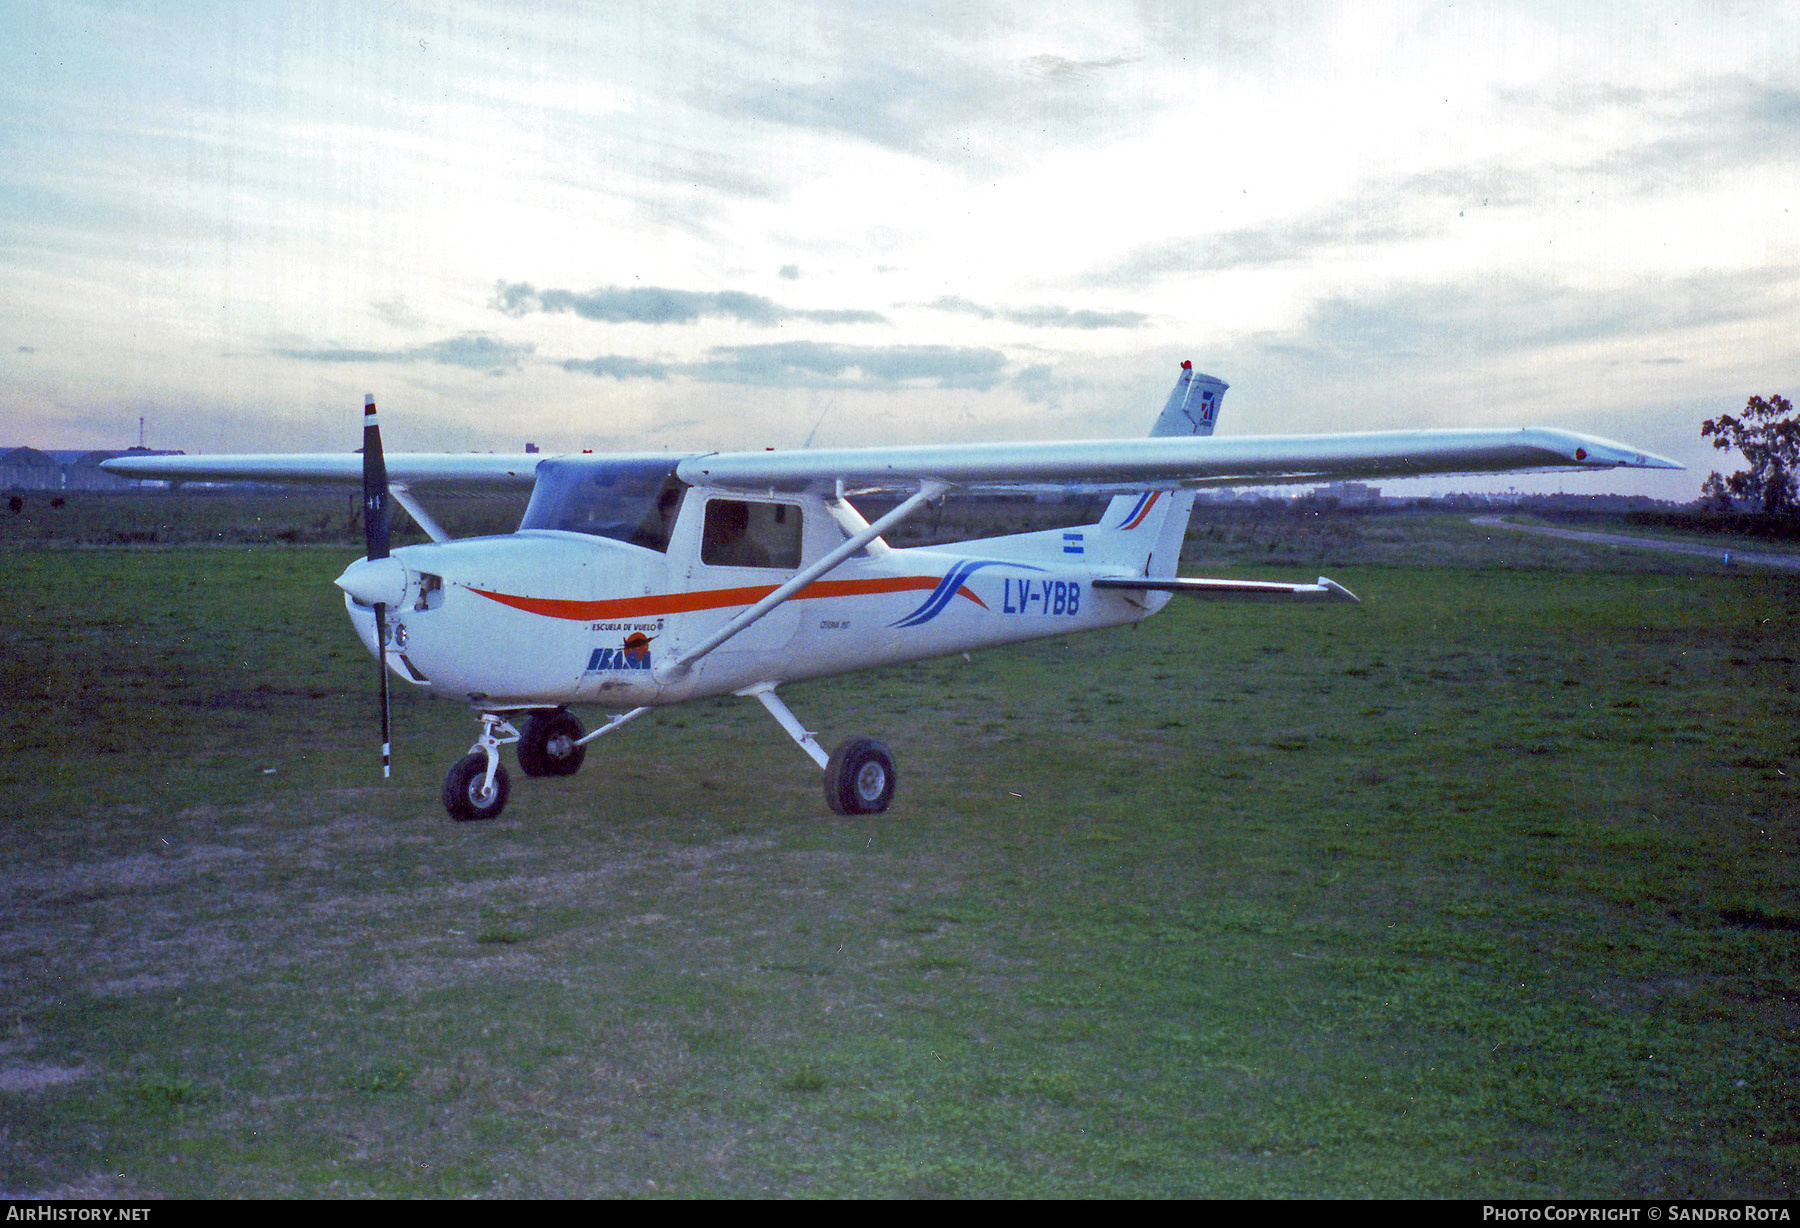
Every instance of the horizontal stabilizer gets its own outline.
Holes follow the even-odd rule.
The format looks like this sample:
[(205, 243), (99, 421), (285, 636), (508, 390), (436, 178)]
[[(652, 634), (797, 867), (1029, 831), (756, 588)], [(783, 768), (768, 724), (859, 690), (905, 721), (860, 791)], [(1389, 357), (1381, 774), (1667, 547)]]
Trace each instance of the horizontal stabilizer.
[(1168, 592), (1209, 599), (1244, 600), (1344, 601), (1356, 602), (1360, 599), (1336, 582), (1322, 576), (1313, 584), (1202, 578), (1168, 578), (1122, 577), (1094, 579), (1092, 588)]

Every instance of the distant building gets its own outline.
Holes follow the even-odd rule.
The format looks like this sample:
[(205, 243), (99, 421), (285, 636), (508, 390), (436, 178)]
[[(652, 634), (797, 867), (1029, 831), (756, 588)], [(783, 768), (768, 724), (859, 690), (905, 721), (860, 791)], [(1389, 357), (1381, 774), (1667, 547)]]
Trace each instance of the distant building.
[(1341, 507), (1378, 505), (1382, 500), (1380, 488), (1366, 483), (1346, 482), (1335, 482), (1316, 488), (1314, 492), (1315, 497), (1335, 500)]
[(15, 491), (54, 491), (62, 489), (62, 465), (48, 453), (28, 447), (16, 447), (0, 452), (0, 489)]
[(138, 488), (144, 483), (114, 475), (100, 468), (101, 461), (124, 455), (177, 455), (181, 453), (135, 447), (123, 450), (41, 450), (29, 447), (16, 447), (8, 449), (0, 448), (0, 491), (19, 493), (41, 492), (122, 491)]

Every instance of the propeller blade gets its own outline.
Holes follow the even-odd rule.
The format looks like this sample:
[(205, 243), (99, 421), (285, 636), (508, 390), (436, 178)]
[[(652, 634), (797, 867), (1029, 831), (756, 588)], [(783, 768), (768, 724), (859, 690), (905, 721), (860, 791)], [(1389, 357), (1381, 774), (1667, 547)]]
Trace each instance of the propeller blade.
[(389, 556), (389, 494), (387, 473), (382, 448), (375, 400), (371, 394), (365, 396), (363, 443), (363, 494), (366, 547), (366, 557), (372, 561)]
[[(363, 452), (363, 495), (366, 549), (366, 558), (372, 560), (389, 558), (389, 486), (381, 442), (376, 405), (373, 394), (365, 396)], [(386, 663), (387, 632), (385, 603), (376, 603), (377, 660), (380, 688), (381, 750), (384, 779), (391, 777), (391, 709), (388, 670)]]
[(390, 692), (388, 670), (385, 660), (387, 640), (386, 607), (383, 603), (375, 607), (377, 630), (378, 656), (378, 671), (380, 678), (381, 747), (383, 778), (391, 777)]

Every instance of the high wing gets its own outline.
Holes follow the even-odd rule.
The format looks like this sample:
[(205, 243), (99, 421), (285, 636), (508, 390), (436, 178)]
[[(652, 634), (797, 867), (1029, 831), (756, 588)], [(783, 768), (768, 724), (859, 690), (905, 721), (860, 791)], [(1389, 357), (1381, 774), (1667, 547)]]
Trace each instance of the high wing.
[[(722, 452), (686, 456), (676, 463), (677, 476), (688, 483), (744, 491), (831, 491), (840, 483), (850, 493), (914, 488), (925, 480), (964, 490), (1122, 492), (1152, 487), (1238, 486), (1437, 475), (1628, 468), (1680, 469), (1674, 461), (1605, 439), (1546, 428), (1510, 430), (1430, 430), (1318, 435), (1229, 437), (1160, 437), (1087, 441), (929, 445), (796, 451)], [(172, 481), (263, 481), (354, 485), (361, 482), (361, 456), (334, 454), (121, 457), (103, 462), (104, 468), (121, 476)], [(415, 489), (475, 487), (520, 488), (532, 486), (541, 454), (396, 454), (386, 457), (390, 481)], [(608, 455), (594, 460), (673, 459), (666, 454)]]
[[(358, 486), (362, 483), (362, 456), (357, 453), (284, 454), (122, 456), (101, 463), (105, 470), (129, 478), (171, 481), (246, 481)], [(541, 454), (392, 454), (385, 456), (389, 481), (420, 489), (469, 488), (530, 488), (535, 480), (537, 463), (547, 458)]]
[(1092, 441), (908, 446), (807, 451), (714, 453), (682, 460), (676, 474), (691, 483), (751, 491), (829, 490), (841, 481), (848, 492), (915, 487), (924, 479), (963, 489), (1022, 492), (1060, 490), (1114, 493), (1157, 487), (1237, 486), (1432, 475), (1627, 468), (1680, 469), (1679, 463), (1608, 440), (1547, 428), (1507, 430), (1433, 430), (1297, 436), (1210, 437), (1159, 437)]

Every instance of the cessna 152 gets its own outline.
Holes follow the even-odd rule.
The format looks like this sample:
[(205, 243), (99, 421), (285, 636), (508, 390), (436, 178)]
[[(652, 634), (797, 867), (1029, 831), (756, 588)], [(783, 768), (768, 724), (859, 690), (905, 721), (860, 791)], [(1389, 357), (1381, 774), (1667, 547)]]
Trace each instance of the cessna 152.
[[(366, 399), (363, 454), (114, 458), (103, 467), (127, 477), (173, 481), (269, 480), (363, 485), (367, 553), (337, 578), (354, 628), (380, 663), (383, 775), (389, 771), (389, 673), (416, 688), (470, 704), (482, 725), (477, 741), (446, 775), (442, 801), (457, 820), (495, 818), (510, 795), (499, 748), (513, 742), (526, 776), (572, 775), (590, 742), (661, 706), (728, 693), (756, 698), (823, 771), (826, 802), (840, 815), (884, 812), (892, 801), (898, 774), (882, 742), (853, 736), (827, 754), (775, 693), (781, 683), (1143, 620), (1179, 593), (1211, 598), (1356, 600), (1325, 577), (1312, 584), (1178, 578), (1175, 571), (1196, 488), (1461, 473), (1682, 467), (1625, 445), (1555, 430), (1435, 430), (1310, 436), (1211, 438), (1226, 384), (1186, 364), (1148, 439), (663, 455), (383, 455), (374, 399)], [(1114, 495), (1098, 523), (933, 547), (891, 548), (881, 535), (948, 491), (1083, 491)], [(529, 504), (515, 534), (452, 541), (417, 498), (422, 491), (475, 486), (530, 488)], [(390, 494), (432, 538), (429, 543), (389, 549)], [(904, 492), (899, 505), (869, 524), (848, 499), (873, 492)], [(567, 707), (579, 702), (624, 708), (589, 733)]]

